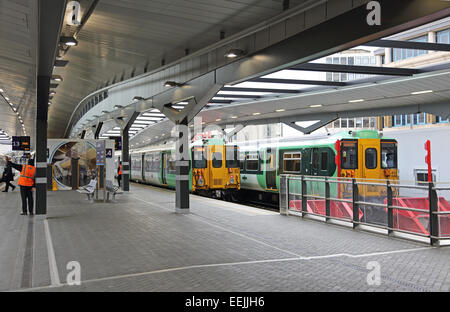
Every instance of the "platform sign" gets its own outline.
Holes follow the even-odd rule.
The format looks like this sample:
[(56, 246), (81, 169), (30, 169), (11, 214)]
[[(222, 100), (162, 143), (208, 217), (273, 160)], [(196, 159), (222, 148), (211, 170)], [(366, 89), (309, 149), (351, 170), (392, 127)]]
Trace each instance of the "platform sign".
[(106, 148), (106, 153), (105, 151), (106, 158), (112, 158), (113, 156), (113, 150), (110, 148)]
[(15, 151), (30, 151), (30, 137), (28, 136), (12, 136), (12, 150)]
[(96, 142), (96, 165), (99, 166), (104, 166), (105, 164), (105, 141), (101, 140), (100, 140)]

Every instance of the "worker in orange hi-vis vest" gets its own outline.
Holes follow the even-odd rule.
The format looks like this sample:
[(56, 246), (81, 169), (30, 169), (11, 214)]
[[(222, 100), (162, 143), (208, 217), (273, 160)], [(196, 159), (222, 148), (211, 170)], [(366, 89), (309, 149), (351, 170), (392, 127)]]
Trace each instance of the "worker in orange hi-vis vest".
[(36, 169), (34, 166), (34, 159), (28, 159), (28, 164), (24, 165), (17, 164), (10, 162), (8, 157), (5, 157), (6, 163), (12, 165), (10, 166), (20, 172), (20, 176), (18, 182), (19, 187), (20, 185), (20, 190), (22, 202), (22, 215), (27, 215), (27, 201), (28, 203), (28, 211), (30, 215), (33, 215), (33, 196), (32, 191), (34, 190)]
[(122, 166), (122, 162), (120, 162), (118, 169), (118, 176), (117, 178), (119, 187), (121, 186)]

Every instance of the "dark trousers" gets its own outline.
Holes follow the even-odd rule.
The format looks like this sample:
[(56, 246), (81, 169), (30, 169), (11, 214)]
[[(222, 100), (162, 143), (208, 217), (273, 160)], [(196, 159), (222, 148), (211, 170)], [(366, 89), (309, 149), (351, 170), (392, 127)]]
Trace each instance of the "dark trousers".
[(120, 188), (121, 184), (121, 175), (118, 175), (117, 179), (118, 181), (118, 185)]
[(20, 186), (20, 190), (22, 202), (22, 210), (25, 215), (27, 212), (27, 200), (28, 202), (28, 209), (30, 214), (34, 213), (33, 212), (33, 203), (34, 205), (33, 198), (32, 187), (24, 186)]
[(5, 191), (6, 192), (8, 192), (10, 186), (11, 187), (14, 189), (15, 189), (15, 186), (13, 184), (12, 185), (10, 181), (5, 181), (5, 186), (6, 184)]

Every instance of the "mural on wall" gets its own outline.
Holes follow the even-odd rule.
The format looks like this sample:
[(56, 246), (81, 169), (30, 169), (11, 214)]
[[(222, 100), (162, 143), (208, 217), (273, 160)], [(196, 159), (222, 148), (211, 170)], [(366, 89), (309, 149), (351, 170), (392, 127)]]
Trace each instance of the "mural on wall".
[(52, 190), (71, 190), (73, 186), (80, 187), (87, 185), (90, 181), (96, 177), (96, 153), (95, 142), (91, 142), (86, 140), (68, 141), (50, 142), (53, 140), (49, 140), (49, 156), (48, 162), (52, 167)]

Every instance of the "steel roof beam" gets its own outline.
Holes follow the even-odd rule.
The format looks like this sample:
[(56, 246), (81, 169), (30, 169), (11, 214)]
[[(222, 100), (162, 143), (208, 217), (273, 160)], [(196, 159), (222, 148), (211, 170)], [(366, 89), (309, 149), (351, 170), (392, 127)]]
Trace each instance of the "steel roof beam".
[(422, 72), (421, 70), (415, 69), (398, 68), (386, 67), (368, 66), (350, 65), (332, 64), (312, 63), (305, 63), (289, 68), (293, 70), (314, 71), (326, 72), (349, 73), (353, 73), (375, 75), (381, 75), (404, 76), (411, 76)]
[(232, 100), (222, 100), (217, 99), (213, 100), (210, 100), (209, 103), (214, 104), (229, 104), (233, 102)]
[(450, 52), (450, 44), (435, 43), (421, 42), (408, 41), (390, 40), (378, 40), (363, 44), (366, 46), (378, 47), (391, 48), (409, 49), (422, 50), (435, 51)]
[(333, 116), (329, 117), (323, 118), (316, 123), (312, 125), (307, 127), (303, 127), (296, 124), (295, 121), (287, 122), (283, 122), (287, 125), (305, 134), (309, 134), (336, 120), (339, 118), (336, 116)]
[(315, 80), (299, 80), (295, 79), (263, 78), (255, 78), (247, 81), (252, 82), (270, 83), (289, 84), (310, 85), (332, 86), (345, 86), (348, 85), (344, 82), (327, 81)]
[(218, 94), (213, 98), (225, 98), (248, 99), (258, 99), (263, 97), (258, 95), (254, 95), (238, 94), (240, 95), (232, 94)]
[(300, 91), (296, 90), (285, 89), (259, 88), (255, 88), (235, 87), (224, 87), (219, 91), (226, 91), (241, 92), (245, 92), (274, 93), (290, 93), (294, 94), (296, 93), (300, 93)]

